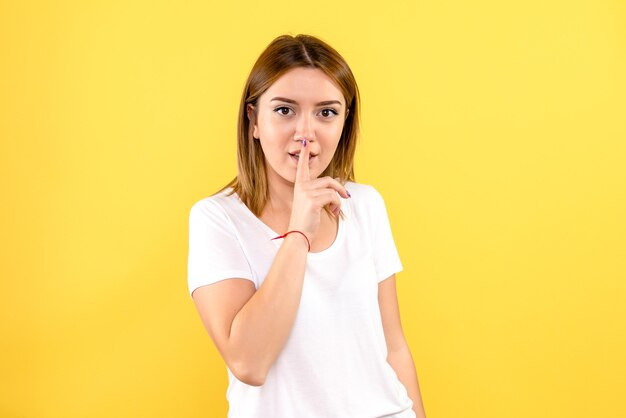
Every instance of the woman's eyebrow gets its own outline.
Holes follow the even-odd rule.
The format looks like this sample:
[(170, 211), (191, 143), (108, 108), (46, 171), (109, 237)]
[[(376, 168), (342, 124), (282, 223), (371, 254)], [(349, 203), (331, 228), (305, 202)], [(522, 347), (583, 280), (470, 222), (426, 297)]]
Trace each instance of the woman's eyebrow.
[[(269, 101), (281, 101), (294, 104), (297, 104), (297, 102), (291, 99), (280, 97), (275, 97)], [(331, 100), (329, 101), (323, 101), (316, 104), (316, 106), (320, 106), (333, 104), (337, 104), (341, 105), (342, 104), (340, 101), (336, 100)]]

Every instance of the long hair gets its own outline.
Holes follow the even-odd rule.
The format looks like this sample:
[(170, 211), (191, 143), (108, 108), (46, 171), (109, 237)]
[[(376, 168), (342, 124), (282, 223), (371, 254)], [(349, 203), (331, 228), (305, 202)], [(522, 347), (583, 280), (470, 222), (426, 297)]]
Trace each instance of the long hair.
[[(260, 55), (253, 67), (245, 84), (240, 104), (238, 119), (238, 138), (237, 149), (238, 173), (236, 177), (221, 189), (218, 193), (230, 187), (234, 189), (228, 194), (236, 193), (256, 217), (260, 215), (269, 199), (269, 189), (267, 180), (265, 159), (260, 142), (253, 139), (253, 127), (256, 120), (257, 102), (260, 96), (280, 77), (289, 70), (300, 67), (321, 69), (340, 88), (345, 99), (348, 113), (336, 151), (329, 165), (320, 176), (330, 176), (339, 180), (343, 184), (347, 181), (355, 181), (353, 163), (359, 128), (359, 120), (360, 98), (357, 83), (347, 63), (337, 51), (327, 44), (314, 36), (300, 34), (294, 37), (289, 35), (282, 35), (273, 40)], [(247, 109), (249, 104), (254, 105), (254, 111), (248, 116)], [(324, 208), (330, 215), (330, 208)]]

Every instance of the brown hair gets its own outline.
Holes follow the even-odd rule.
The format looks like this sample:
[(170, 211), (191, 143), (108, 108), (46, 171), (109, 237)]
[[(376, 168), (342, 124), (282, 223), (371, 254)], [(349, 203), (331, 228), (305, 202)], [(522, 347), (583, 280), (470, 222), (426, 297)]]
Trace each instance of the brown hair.
[[(269, 190), (267, 181), (265, 160), (260, 142), (253, 139), (253, 127), (256, 116), (257, 100), (274, 82), (286, 72), (297, 67), (317, 68), (323, 71), (340, 88), (346, 101), (347, 116), (337, 148), (329, 165), (320, 176), (338, 177), (343, 185), (347, 181), (354, 181), (353, 161), (359, 129), (359, 120), (360, 98), (356, 81), (347, 63), (337, 51), (321, 40), (309, 35), (300, 34), (294, 37), (289, 35), (282, 35), (273, 40), (261, 54), (254, 65), (246, 82), (241, 99), (238, 118), (238, 142), (237, 146), (238, 164), (238, 175), (217, 193), (230, 187), (234, 188), (229, 195), (236, 192), (240, 198), (255, 215), (259, 217), (269, 198)], [(254, 110), (248, 119), (247, 109), (249, 104), (254, 105)], [(326, 206), (325, 210), (330, 214), (330, 210)]]

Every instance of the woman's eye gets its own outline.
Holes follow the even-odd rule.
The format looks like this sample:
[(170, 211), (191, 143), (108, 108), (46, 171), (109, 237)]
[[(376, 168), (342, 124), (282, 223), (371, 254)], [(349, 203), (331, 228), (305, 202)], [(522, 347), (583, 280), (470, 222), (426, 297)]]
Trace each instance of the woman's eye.
[(282, 106), (284, 107), (279, 107), (274, 110), (276, 112), (277, 112), (282, 115), (288, 115), (291, 110), (290, 108), (286, 107)]
[(329, 109), (323, 109), (321, 112), (322, 116), (323, 116), (326, 118), (328, 118), (335, 115), (338, 115), (338, 112), (333, 109)]

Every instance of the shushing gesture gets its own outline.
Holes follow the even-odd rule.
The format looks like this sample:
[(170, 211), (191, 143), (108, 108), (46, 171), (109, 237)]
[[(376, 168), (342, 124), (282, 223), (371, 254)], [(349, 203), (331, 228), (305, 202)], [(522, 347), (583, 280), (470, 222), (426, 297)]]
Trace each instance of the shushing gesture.
[(336, 217), (340, 211), (341, 201), (337, 193), (345, 198), (349, 197), (348, 193), (343, 185), (338, 181), (328, 176), (320, 178), (311, 179), (309, 168), (309, 158), (310, 152), (306, 139), (303, 139), (299, 156), (294, 187), (294, 192), (291, 216), (288, 230), (298, 230), (306, 234), (310, 242), (313, 242), (318, 231), (321, 219), (321, 211), (327, 204)]

